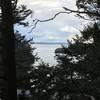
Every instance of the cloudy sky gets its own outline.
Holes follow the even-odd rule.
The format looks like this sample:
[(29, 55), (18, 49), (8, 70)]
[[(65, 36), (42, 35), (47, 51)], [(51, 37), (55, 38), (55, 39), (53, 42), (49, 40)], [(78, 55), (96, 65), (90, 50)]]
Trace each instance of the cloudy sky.
[[(36, 42), (66, 42), (66, 40), (71, 38), (74, 34), (78, 34), (81, 27), (81, 22), (82, 22), (79, 18), (75, 17), (75, 14), (61, 14), (58, 16), (53, 20), (48, 22), (38, 23), (35, 29), (30, 33), (28, 33), (31, 29), (32, 28), (31, 25), (35, 25), (32, 22), (33, 19), (38, 19), (43, 20), (51, 18), (58, 12), (60, 11), (64, 11), (65, 10), (61, 8), (64, 6), (65, 6), (71, 9), (76, 9), (75, 5), (75, 1), (77, 0), (18, 0), (20, 1), (18, 5), (23, 4), (27, 5), (27, 8), (33, 9), (31, 10), (35, 13), (33, 13), (33, 17), (32, 18), (28, 17), (27, 20), (31, 23), (30, 27), (25, 28), (21, 26), (15, 26), (15, 30), (16, 29), (20, 31), (20, 33), (27, 35), (27, 37), (33, 37), (35, 43)], [(54, 45), (56, 46), (49, 45), (34, 45), (37, 47), (37, 51), (40, 57), (45, 61), (51, 63), (55, 63), (54, 59), (53, 58), (54, 54), (54, 50), (58, 47), (60, 47), (60, 45)]]

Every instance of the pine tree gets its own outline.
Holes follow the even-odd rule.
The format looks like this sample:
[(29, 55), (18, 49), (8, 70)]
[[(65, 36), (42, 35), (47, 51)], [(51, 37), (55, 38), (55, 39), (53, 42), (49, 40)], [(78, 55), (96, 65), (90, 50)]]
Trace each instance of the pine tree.
[[(61, 74), (62, 72), (62, 76), (61, 77), (67, 76), (67, 77), (69, 76), (71, 80), (71, 75), (72, 77), (73, 75), (72, 79), (74, 77), (72, 80), (75, 87), (77, 87), (78, 91), (79, 91), (78, 93), (82, 95), (84, 96), (89, 95), (87, 96), (92, 96), (96, 99), (98, 99), (100, 98), (99, 95), (100, 94), (99, 90), (100, 86), (99, 87), (100, 80), (100, 76), (99, 74), (100, 70), (99, 65), (100, 67), (100, 52), (99, 54), (100, 48), (100, 29), (99, 25), (100, 19), (100, 12), (99, 14), (100, 6), (100, 0), (77, 0), (76, 5), (78, 8), (78, 10), (77, 11), (66, 9), (66, 6), (64, 9), (72, 12), (76, 12), (78, 16), (84, 19), (88, 19), (92, 21), (92, 26), (90, 25), (91, 23), (87, 26), (81, 32), (81, 36), (76, 35), (76, 38), (73, 39), (73, 42), (69, 41), (68, 43), (68, 47), (62, 47), (60, 51), (62, 51), (61, 53), (57, 52), (56, 51), (56, 55), (58, 63), (58, 64), (60, 71)], [(74, 91), (74, 94), (78, 92), (76, 92)], [(72, 72), (71, 73), (71, 74), (68, 73)], [(69, 71), (64, 71), (67, 70)], [(63, 85), (62, 86), (63, 88)], [(73, 91), (73, 88), (72, 89)]]
[(16, 68), (17, 76), (16, 74), (17, 78), (17, 89), (25, 90), (29, 90), (30, 88), (30, 81), (31, 77), (30, 74), (33, 69), (33, 65), (38, 58), (36, 54), (35, 55), (33, 51), (36, 49), (31, 47), (31, 41), (33, 40), (29, 40), (25, 39), (25, 36), (20, 35), (22, 34), (16, 33), (15, 36), (15, 52), (16, 64)]
[[(99, 86), (100, 80), (100, 67), (99, 69), (100, 63), (100, 52), (99, 54), (100, 48), (100, 40), (99, 35), (100, 37), (100, 31), (96, 24), (95, 23), (93, 27), (89, 26), (87, 27), (82, 31), (81, 32), (81, 36), (76, 35), (76, 38), (73, 39), (73, 42), (69, 42), (68, 45), (68, 47), (63, 47), (61, 48), (63, 52), (59, 54), (56, 55), (58, 61), (58, 65), (60, 69), (60, 74), (62, 79), (65, 75), (66, 76), (71, 78), (71, 74), (74, 77), (72, 81), (74, 81), (71, 83), (75, 85), (73, 86), (76, 87), (79, 92), (77, 93), (84, 95), (84, 96), (88, 95), (92, 96), (97, 99), (100, 98), (99, 95), (100, 91), (99, 93), (100, 84)], [(70, 88), (70, 90), (73, 90), (74, 88)], [(66, 86), (70, 86), (71, 87), (71, 84)], [(67, 81), (71, 81), (69, 80), (67, 79)], [(74, 93), (75, 94), (76, 94), (75, 90)], [(67, 88), (69, 87), (65, 87)]]
[(1, 57), (0, 64), (0, 68), (2, 72), (1, 74), (0, 72), (0, 76), (1, 90), (3, 94), (1, 94), (3, 99), (7, 100), (8, 99), (12, 100), (16, 100), (16, 75), (15, 58), (15, 37), (14, 33), (13, 24), (14, 24), (19, 22), (22, 26), (22, 24), (24, 25), (28, 25), (27, 23), (21, 22), (23, 20), (29, 15), (31, 14), (31, 11), (26, 9), (26, 7), (25, 6), (21, 6), (21, 10), (20, 8), (16, 8), (17, 2), (17, 0), (1, 0), (0, 3), (1, 8), (0, 25), (2, 27), (0, 31), (1, 31), (0, 36), (0, 45), (1, 49), (0, 47), (1, 52), (0, 57)]
[(2, 33), (3, 43), (3, 65), (5, 73), (5, 77), (7, 78), (6, 82), (7, 84), (6, 88), (7, 86), (7, 90), (4, 91), (7, 91), (5, 98), (5, 100), (15, 100), (17, 99), (16, 92), (16, 74), (15, 59), (15, 39), (14, 34), (13, 21), (12, 8), (11, 4), (11, 0), (1, 0), (1, 4), (2, 20), (2, 31), (1, 35)]

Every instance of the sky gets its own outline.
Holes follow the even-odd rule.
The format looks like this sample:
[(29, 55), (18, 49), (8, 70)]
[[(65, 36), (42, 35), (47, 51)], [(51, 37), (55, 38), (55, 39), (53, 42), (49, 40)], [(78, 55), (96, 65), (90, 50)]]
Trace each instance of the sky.
[[(23, 4), (27, 5), (27, 8), (31, 9), (33, 11), (32, 18), (31, 17), (31, 16), (26, 19), (27, 20), (30, 22), (30, 26), (28, 27), (26, 27), (15, 25), (15, 30), (19, 30), (19, 32), (26, 35), (27, 37), (28, 38), (33, 37), (34, 42), (58, 42), (60, 43), (65, 42), (68, 40), (66, 39), (71, 39), (75, 34), (79, 34), (79, 31), (81, 27), (82, 21), (77, 17), (75, 17), (75, 14), (61, 14), (57, 16), (54, 20), (48, 22), (38, 23), (35, 29), (30, 33), (29, 33), (34, 24), (33, 21), (34, 19), (38, 19), (43, 20), (51, 18), (58, 12), (60, 11), (64, 11), (65, 10), (61, 7), (69, 7), (67, 8), (76, 10), (75, 1), (77, 0), (19, 0), (19, 1), (18, 5)], [(43, 45), (35, 44), (37, 45), (33, 45), (37, 48), (36, 51), (41, 58), (46, 62), (51, 64), (55, 64), (57, 62), (54, 59), (54, 50), (57, 48), (61, 47), (61, 45)]]

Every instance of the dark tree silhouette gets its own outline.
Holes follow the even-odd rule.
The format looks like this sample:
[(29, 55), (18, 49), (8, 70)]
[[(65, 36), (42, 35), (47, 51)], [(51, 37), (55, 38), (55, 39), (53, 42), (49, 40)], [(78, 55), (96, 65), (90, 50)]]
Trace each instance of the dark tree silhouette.
[[(69, 42), (68, 45), (68, 47), (63, 47), (60, 49), (64, 52), (56, 52), (56, 55), (58, 63), (58, 67), (61, 77), (62, 80), (63, 78), (64, 83), (67, 81), (66, 85), (67, 87), (65, 88), (69, 88), (68, 86), (72, 87), (71, 86), (71, 82), (69, 85), (67, 84), (71, 81), (69, 79), (70, 78), (74, 86), (74, 88), (71, 88), (69, 89), (72, 91), (76, 88), (77, 91), (75, 93), (75, 91), (72, 93), (77, 95), (76, 93), (80, 94), (84, 96), (89, 95), (87, 96), (92, 96), (96, 99), (98, 99), (100, 98), (99, 96), (100, 92), (98, 91), (100, 87), (99, 88), (100, 78), (100, 67), (99, 69), (100, 63), (100, 44), (100, 32), (99, 27), (98, 29), (96, 22), (93, 27), (89, 26), (87, 27), (82, 31), (81, 32), (81, 36), (76, 35), (76, 38), (73, 39), (73, 42)], [(64, 81), (63, 77), (65, 78), (66, 77), (70, 77)], [(63, 88), (63, 85), (62, 86)]]
[(24, 90), (29, 90), (30, 88), (30, 82), (31, 76), (30, 74), (33, 69), (34, 65), (32, 64), (36, 63), (34, 62), (38, 60), (37, 54), (34, 54), (33, 50), (34, 52), (35, 48), (33, 47), (31, 47), (31, 41), (33, 40), (29, 40), (25, 39), (25, 36), (20, 35), (22, 34), (16, 33), (15, 36), (15, 44), (16, 42), (15, 47), (15, 51), (16, 65), (16, 70), (17, 74), (16, 72), (17, 82), (17, 89)]
[(54, 67), (52, 65), (50, 68), (49, 64), (47, 64), (43, 62), (41, 63), (37, 66), (35, 66), (33, 70), (30, 74), (31, 74), (31, 85), (30, 92), (31, 90), (32, 99), (35, 100), (37, 98), (39, 100), (47, 100), (51, 99), (51, 97), (55, 92), (53, 88), (54, 88), (53, 83), (54, 74), (53, 71)]
[[(64, 6), (65, 11), (69, 12), (70, 13), (75, 13), (80, 17), (84, 19), (87, 19), (93, 21), (93, 26), (86, 26), (82, 32), (81, 30), (82, 35), (81, 37), (77, 35), (76, 34), (76, 38), (73, 39), (74, 43), (70, 42), (68, 42), (68, 47), (62, 47), (60, 51), (63, 51), (60, 53), (56, 53), (57, 58), (58, 62), (58, 66), (60, 66), (63, 71), (68, 70), (66, 69), (70, 70), (61, 76), (68, 75), (69, 72), (76, 73), (77, 79), (71, 80), (74, 82), (74, 86), (77, 87), (81, 94), (85, 95), (86, 93), (88, 96), (92, 96), (96, 99), (98, 99), (100, 98), (99, 96), (100, 92), (98, 91), (99, 87), (100, 80), (100, 76), (99, 74), (100, 70), (99, 65), (100, 67), (99, 59), (100, 61), (100, 52), (99, 54), (100, 48), (100, 29), (99, 25), (100, 21), (100, 12), (99, 14), (100, 6), (100, 1), (98, 0), (77, 0), (76, 4), (78, 8), (78, 10), (72, 10), (65, 7)], [(79, 77), (79, 81), (78, 79)]]
[(16, 75), (15, 58), (15, 38), (14, 33), (13, 24), (20, 23), (18, 24), (26, 26), (29, 24), (25, 22), (22, 22), (26, 17), (32, 13), (32, 11), (25, 8), (27, 7), (23, 5), (21, 6), (16, 8), (17, 4), (17, 0), (1, 0), (0, 3), (1, 9), (0, 24), (1, 22), (0, 26), (2, 27), (0, 31), (1, 31), (0, 36), (0, 48), (1, 52), (0, 69), (1, 69), (0, 76), (0, 83), (2, 94), (1, 94), (4, 99), (16, 100)]
[(7, 90), (6, 90), (7, 92), (5, 98), (5, 100), (15, 100), (17, 99), (16, 92), (16, 74), (15, 59), (15, 38), (14, 34), (13, 21), (12, 6), (11, 0), (1, 0), (1, 4), (2, 20), (2, 31), (1, 31), (3, 42), (2, 40), (3, 46), (3, 65), (5, 74), (4, 78), (5, 76), (7, 80), (5, 80), (7, 84)]

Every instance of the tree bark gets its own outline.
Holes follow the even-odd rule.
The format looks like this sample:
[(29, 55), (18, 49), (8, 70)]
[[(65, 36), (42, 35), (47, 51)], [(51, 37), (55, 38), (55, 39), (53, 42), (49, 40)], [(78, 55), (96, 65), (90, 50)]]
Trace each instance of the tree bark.
[(1, 4), (2, 20), (2, 31), (1, 35), (3, 40), (2, 44), (3, 42), (3, 67), (5, 72), (5, 76), (7, 80), (7, 83), (6, 88), (4, 92), (6, 93), (6, 98), (3, 100), (17, 100), (16, 85), (16, 73), (15, 58), (15, 40), (14, 31), (13, 22), (13, 18), (12, 9), (11, 0), (1, 0)]

